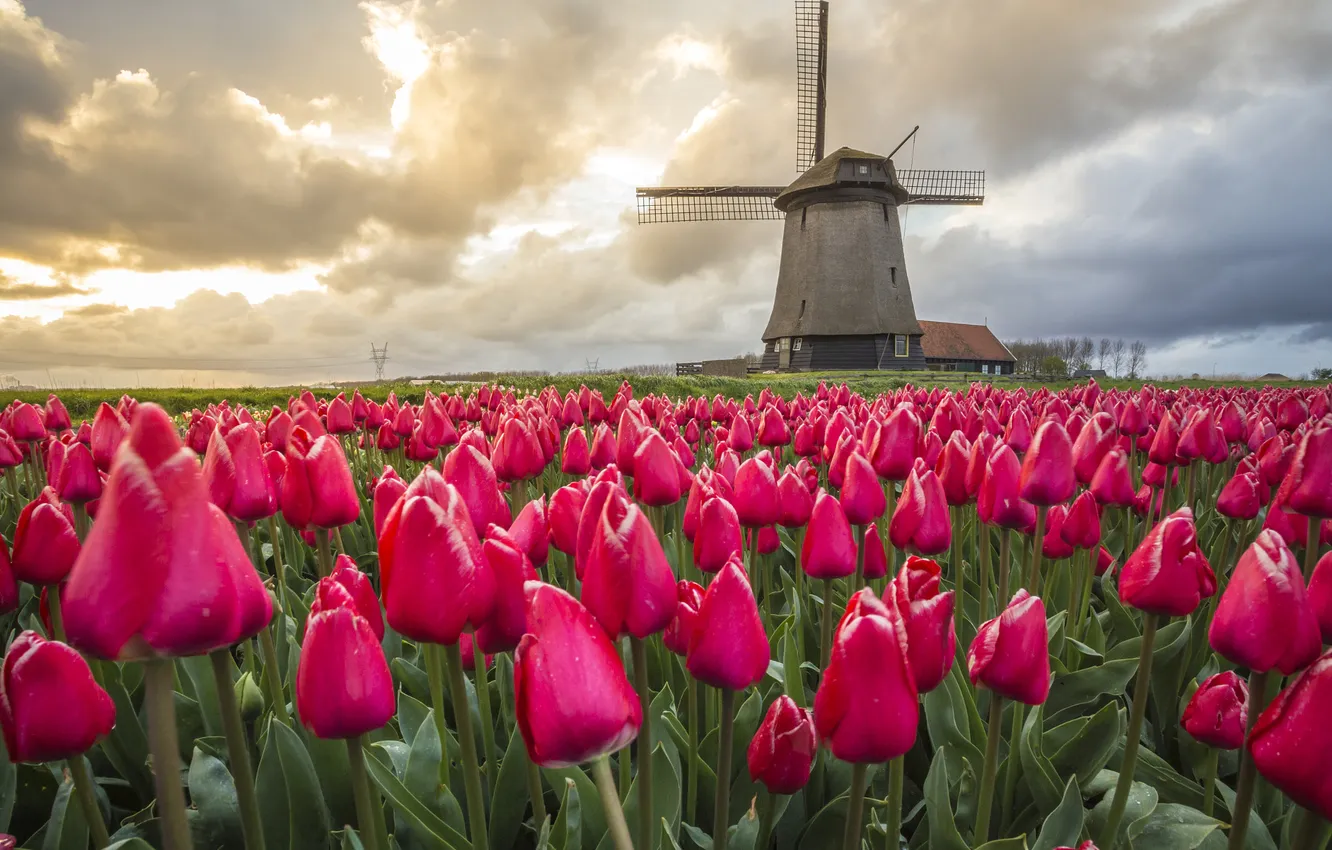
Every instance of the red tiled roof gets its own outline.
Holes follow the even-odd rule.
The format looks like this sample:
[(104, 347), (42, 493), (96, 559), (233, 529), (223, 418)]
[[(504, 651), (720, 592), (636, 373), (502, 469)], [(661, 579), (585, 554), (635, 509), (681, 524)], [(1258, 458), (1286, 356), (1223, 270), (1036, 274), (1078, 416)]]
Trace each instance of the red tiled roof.
[(925, 358), (1015, 362), (1015, 358), (986, 325), (979, 325), (921, 320), (920, 324), (923, 330), (922, 346)]

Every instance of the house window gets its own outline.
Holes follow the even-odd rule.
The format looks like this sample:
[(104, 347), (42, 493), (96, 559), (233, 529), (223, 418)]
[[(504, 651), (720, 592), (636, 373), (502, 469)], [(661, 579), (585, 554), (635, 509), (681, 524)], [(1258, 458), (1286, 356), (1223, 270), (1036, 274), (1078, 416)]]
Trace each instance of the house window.
[(989, 374), (989, 364), (981, 364), (981, 374)]
[(898, 334), (894, 336), (895, 356), (900, 357), (907, 357), (909, 354), (909, 339), (907, 335)]
[(792, 349), (794, 351), (800, 351), (802, 348), (803, 338), (799, 337), (794, 338)]

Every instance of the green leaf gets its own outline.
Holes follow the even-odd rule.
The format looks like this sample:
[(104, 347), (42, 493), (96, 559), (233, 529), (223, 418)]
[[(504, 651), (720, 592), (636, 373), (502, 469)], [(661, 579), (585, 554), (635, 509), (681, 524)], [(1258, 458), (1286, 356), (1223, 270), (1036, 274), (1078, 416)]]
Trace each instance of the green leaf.
[[(407, 789), (460, 834), (467, 834), (466, 826), (461, 806), (449, 786), (440, 782), (440, 763), (442, 756), (437, 728), (432, 713), (428, 713), (425, 721), (421, 724), (408, 753), (402, 773), (402, 780)], [(386, 751), (395, 742), (384, 742)], [(505, 786), (501, 785), (497, 794), (501, 793)], [(412, 828), (406, 823), (408, 833)]]
[(733, 775), (742, 770), (746, 764), (747, 749), (752, 739), (760, 726), (763, 714), (763, 699), (756, 688), (737, 711), (734, 724), (733, 734), (732, 771)]
[(1019, 754), (1022, 767), (1022, 776), (1031, 792), (1041, 814), (1046, 816), (1060, 804), (1059, 775), (1041, 749), (1043, 706), (1038, 706), (1027, 713), (1019, 747)]
[[(134, 705), (123, 681), (124, 668), (115, 663), (103, 663), (98, 666), (102, 676), (102, 685), (111, 697), (116, 709), (116, 722), (111, 732), (101, 742), (102, 749), (117, 772), (132, 785), (140, 802), (145, 803), (155, 797), (152, 777), (147, 768), (148, 754), (148, 744), (144, 728), (135, 710)], [(4, 800), (4, 795), (0, 793), (0, 800)]]
[(238, 800), (233, 778), (226, 765), (220, 760), (196, 747), (188, 771), (187, 780), (190, 799), (197, 810), (197, 816), (191, 819), (190, 826), (196, 844), (205, 847), (243, 847), (244, 840)]
[(1060, 803), (1049, 815), (1044, 822), (1038, 837), (1032, 846), (1032, 850), (1054, 850), (1058, 847), (1074, 847), (1078, 845), (1085, 818), (1082, 796), (1076, 778), (1070, 778), (1066, 786)]
[(364, 850), (364, 845), (354, 829), (348, 827), (340, 833), (341, 837), (340, 844), (341, 850)]
[[(550, 842), (553, 850), (581, 850), (581, 800), (576, 783), (572, 780), (566, 780), (564, 793), (559, 812), (550, 835)], [(515, 735), (515, 739), (520, 737)]]
[(1044, 708), (1047, 715), (1053, 720), (1066, 709), (1083, 706), (1104, 695), (1109, 695), (1117, 698), (1122, 696), (1137, 670), (1138, 663), (1136, 653), (1132, 659), (1109, 660), (1105, 664), (1055, 677)]
[(410, 746), (413, 742), (415, 735), (431, 710), (428, 705), (402, 691), (398, 696), (398, 712), (397, 717), (402, 740)]
[[(210, 657), (204, 655), (176, 658), (176, 666), (182, 678), (187, 679), (191, 690), (190, 694), (199, 705), (205, 728), (209, 736), (221, 736), (225, 734)], [(234, 671), (235, 667), (228, 652), (228, 668)]]
[[(653, 815), (668, 820), (672, 827), (680, 822), (681, 790), (681, 778), (675, 763), (666, 752), (664, 745), (659, 743), (654, 750), (652, 758), (653, 774)], [(632, 831), (639, 820), (639, 796), (637, 788), (637, 775), (630, 785), (623, 807), (624, 816)], [(610, 850), (613, 846), (613, 838), (608, 832), (599, 842), (599, 850)]]
[(1132, 841), (1132, 850), (1193, 850), (1201, 845), (1209, 836), (1222, 827), (1222, 823), (1192, 808), (1176, 804), (1165, 803), (1156, 807), (1141, 825), (1137, 835)]
[[(529, 793), (526, 782), (527, 756), (521, 735), (515, 734), (511, 738), (499, 769), (495, 788), (492, 793), (489, 832), (491, 847), (495, 850), (508, 850), (512, 847), (522, 825), (524, 812), (529, 802)], [(435, 739), (436, 755), (438, 752), (438, 742), (432, 728), (429, 734)], [(418, 738), (425, 736), (426, 730), (424, 724)]]
[(41, 850), (86, 850), (89, 839), (89, 829), (82, 808), (73, 792), (74, 788), (73, 780), (62, 783), (56, 795), (47, 824)]
[(807, 707), (806, 695), (800, 670), (799, 648), (795, 635), (789, 629), (783, 642), (783, 651), (784, 669), (791, 672), (785, 678), (785, 692), (799, 707)]
[(950, 676), (937, 688), (923, 695), (924, 714), (930, 739), (937, 747), (947, 745), (947, 753), (950, 760), (948, 767), (950, 773), (961, 773), (963, 759), (971, 763), (972, 769), (978, 772), (982, 769), (984, 754), (969, 738), (969, 725), (961, 695), (956, 690), (956, 683)]
[(595, 850), (607, 831), (604, 810), (600, 802), (600, 796), (594, 783), (580, 767), (572, 766), (564, 768), (542, 768), (543, 779), (554, 787), (564, 787), (566, 779), (574, 781), (581, 799), (596, 802), (582, 807), (582, 850)]
[(1064, 725), (1078, 725), (1079, 729), (1050, 756), (1050, 762), (1059, 776), (1074, 774), (1080, 783), (1087, 783), (1106, 765), (1113, 754), (1122, 734), (1121, 708), (1118, 702), (1110, 702), (1090, 718)]
[(1027, 850), (1028, 846), (1025, 835), (1014, 837), (991, 840), (985, 844), (980, 846), (977, 850)]
[[(1140, 832), (1147, 819), (1158, 806), (1159, 795), (1156, 789), (1142, 782), (1134, 781), (1131, 785), (1123, 815), (1119, 825), (1115, 845), (1123, 846)], [(1112, 805), (1115, 789), (1111, 787), (1091, 811), (1088, 817), (1088, 826), (1093, 836), (1103, 836)]]
[(256, 791), (265, 834), (265, 842), (269, 850), (322, 850), (326, 847), (330, 826), (329, 815), (310, 756), (296, 733), (277, 720), (269, 720), (267, 738), (257, 774)]
[(356, 822), (355, 799), (351, 781), (349, 760), (345, 740), (319, 739), (301, 725), (296, 728), (303, 740), (319, 780), (320, 789), (330, 816), (330, 822), (335, 825), (343, 825)]
[(429, 680), (426, 672), (404, 658), (400, 657), (392, 660), (390, 667), (394, 680), (400, 683), (404, 691), (421, 700), (429, 700)]
[[(1120, 601), (1115, 581), (1104, 581), (1102, 585), (1102, 595), (1106, 605), (1110, 630), (1114, 635), (1117, 641), (1122, 642), (1140, 635), (1137, 624), (1133, 617), (1124, 607)], [(1138, 653), (1134, 650), (1134, 657)]]
[[(365, 761), (370, 779), (381, 791), (396, 811), (404, 816), (413, 828), (413, 833), (424, 845), (432, 850), (467, 850), (470, 846), (470, 841), (436, 815), (421, 800), (417, 799), (383, 762), (375, 756), (372, 749)], [(376, 744), (373, 748), (381, 748), (381, 744)]]
[(929, 830), (929, 850), (968, 850), (968, 845), (963, 839), (955, 823), (951, 803), (946, 751), (949, 747), (943, 746), (936, 751), (925, 782), (924, 791)]
[(154, 850), (152, 845), (140, 838), (128, 838), (130, 839), (121, 840), (107, 846), (106, 850)]
[(841, 850), (847, 817), (848, 798), (844, 795), (832, 800), (809, 821), (799, 841), (798, 850)]
[(0, 739), (0, 834), (8, 830), (17, 794), (17, 767), (9, 760), (4, 743)]
[(757, 814), (752, 806), (748, 806), (741, 815), (737, 823), (728, 828), (728, 850), (755, 850), (754, 846), (756, 842), (759, 824)]

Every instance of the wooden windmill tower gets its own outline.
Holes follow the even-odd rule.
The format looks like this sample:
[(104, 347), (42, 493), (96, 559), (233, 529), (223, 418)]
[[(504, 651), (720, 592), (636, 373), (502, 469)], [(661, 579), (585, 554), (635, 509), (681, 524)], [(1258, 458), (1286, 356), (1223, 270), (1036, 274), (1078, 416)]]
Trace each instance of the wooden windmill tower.
[(767, 327), (762, 369), (925, 369), (921, 343), (922, 329), (916, 317), (907, 276), (898, 207), (907, 204), (981, 204), (984, 199), (984, 171), (895, 170), (891, 158), (906, 140), (886, 157), (844, 147), (824, 156), (826, 99), (828, 0), (796, 0), (798, 105), (796, 170), (802, 175), (788, 186), (653, 187), (636, 189), (639, 223), (733, 220), (785, 219), (785, 226), (776, 295)]

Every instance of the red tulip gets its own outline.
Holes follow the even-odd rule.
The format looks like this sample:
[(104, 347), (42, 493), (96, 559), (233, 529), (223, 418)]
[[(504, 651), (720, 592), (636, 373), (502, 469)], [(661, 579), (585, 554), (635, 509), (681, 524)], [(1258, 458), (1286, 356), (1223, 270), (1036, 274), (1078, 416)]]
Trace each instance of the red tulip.
[(522, 548), (510, 534), (492, 525), (482, 546), (483, 552), (495, 582), (495, 605), (489, 617), (476, 631), (475, 636), (483, 652), (490, 654), (515, 650), (526, 630), (526, 620), (524, 588), (527, 581), (540, 581), (536, 571)]
[(479, 538), (491, 523), (507, 529), (512, 521), (510, 509), (499, 489), (496, 473), (489, 460), (473, 446), (461, 444), (448, 454), (443, 463), (443, 477), (460, 495), (470, 517), (475, 535)]
[(920, 421), (908, 407), (898, 407), (886, 419), (869, 451), (871, 462), (877, 474), (886, 480), (897, 481), (904, 480), (910, 472), (916, 458), (916, 446), (920, 431)]
[(156, 404), (139, 405), (130, 433), (115, 459), (93, 526), (68, 577), (62, 596), (66, 629), (71, 645), (98, 657), (121, 660), (206, 653), (254, 635), (272, 620), (272, 602), (227, 517), (209, 501), (195, 455), (183, 447), (170, 417)]
[(95, 415), (91, 432), (91, 449), (98, 468), (105, 471), (109, 469), (117, 449), (129, 430), (129, 425), (116, 410), (104, 401), (99, 407)]
[(1221, 655), (1236, 664), (1257, 672), (1266, 672), (1276, 668), (1287, 675), (1309, 664), (1319, 655), (1322, 645), (1318, 621), (1305, 589), (1303, 578), (1294, 556), (1276, 532), (1268, 530), (1260, 533), (1255, 541), (1240, 558), (1220, 599), (1209, 629), (1209, 644)]
[(379, 427), (376, 433), (376, 448), (383, 452), (391, 452), (399, 448), (401, 444), (401, 438), (393, 429), (390, 423), (384, 422)]
[(378, 541), (380, 585), (388, 622), (395, 630), (413, 640), (446, 645), (455, 644), (464, 628), (482, 626), (492, 613), (496, 591), (494, 574), (485, 558), (462, 496), (431, 467), (425, 467), (388, 515)]
[[(0, 428), (0, 471), (18, 466), (23, 463), (24, 453), (15, 442), (8, 432)], [(1, 423), (4, 417), (0, 417)]]
[(385, 655), (370, 623), (361, 613), (356, 601), (343, 585), (330, 576), (316, 584), (315, 597), (307, 623), (296, 675), (296, 705), (303, 724), (318, 738), (353, 738), (383, 727), (392, 719), (395, 709), (395, 689)]
[(981, 521), (987, 524), (1013, 529), (1021, 529), (1035, 525), (1035, 507), (1018, 496), (1020, 465), (1014, 450), (1004, 443), (995, 449), (988, 462), (978, 499), (978, 514)]
[(886, 509), (886, 499), (880, 482), (868, 459), (857, 450), (848, 456), (840, 497), (840, 501), (850, 523), (854, 525), (867, 525), (883, 516)]
[(582, 584), (582, 602), (612, 638), (618, 638), (626, 633), (640, 639), (664, 630), (674, 615), (676, 604), (675, 578), (657, 537), (646, 517), (638, 506), (628, 502), (618, 493), (613, 492), (605, 503), (593, 533)]
[(31, 442), (43, 440), (46, 436), (46, 431), (41, 410), (33, 404), (15, 403), (11, 410), (8, 430), (15, 440), (22, 442)]
[(373, 524), (377, 540), (381, 533), (387, 517), (406, 491), (407, 486), (392, 467), (386, 466), (383, 474), (373, 489)]
[(563, 767), (589, 761), (623, 748), (636, 737), (642, 722), (641, 702), (629, 683), (616, 650), (596, 620), (579, 602), (559, 588), (534, 582), (526, 585), (528, 632), (522, 639), (515, 654), (514, 687), (516, 719), (531, 761), (543, 767)]
[(694, 582), (682, 579), (676, 585), (677, 605), (674, 617), (663, 634), (663, 641), (669, 651), (681, 656), (686, 655), (690, 638), (692, 634), (704, 593), (704, 587)]
[(578, 525), (587, 497), (587, 490), (580, 484), (570, 484), (557, 490), (552, 494), (548, 513), (552, 545), (558, 550), (568, 555), (575, 553), (577, 548)]
[(603, 422), (594, 429), (590, 455), (591, 469), (600, 470), (616, 462), (616, 443), (615, 438), (608, 425)]
[(1249, 737), (1248, 748), (1259, 773), (1296, 803), (1319, 814), (1324, 818), (1332, 817), (1332, 774), (1326, 767), (1332, 759), (1332, 736), (1326, 718), (1326, 706), (1332, 703), (1332, 652), (1324, 654), (1282, 691), (1254, 723)]
[(38, 497), (23, 508), (19, 515), (15, 531), (12, 559), (13, 574), (19, 580), (38, 585), (53, 585), (63, 581), (74, 565), (80, 551), (80, 544), (74, 527), (73, 514), (69, 506), (61, 503), (52, 488), (48, 486), (42, 490)]
[(848, 521), (839, 501), (821, 489), (816, 497), (802, 547), (801, 566), (810, 577), (817, 579), (833, 579), (853, 575), (856, 569), (857, 553), (856, 544)]
[(1095, 498), (1090, 492), (1084, 492), (1074, 500), (1069, 508), (1060, 532), (1063, 541), (1069, 545), (1084, 550), (1089, 550), (1098, 546), (1101, 540), (1102, 532), (1099, 507)]
[(654, 429), (647, 429), (636, 450), (633, 461), (635, 498), (645, 505), (660, 507), (673, 504), (679, 500), (682, 494), (681, 482), (677, 471), (678, 459), (661, 434)]
[(1137, 609), (1165, 616), (1184, 616), (1195, 610), (1203, 597), (1211, 596), (1216, 590), (1215, 575), (1198, 545), (1192, 511), (1186, 506), (1162, 519), (1148, 534), (1141, 545), (1126, 560), (1121, 570), (1119, 589), (1122, 602)]
[(1100, 504), (1127, 507), (1133, 504), (1135, 497), (1127, 453), (1122, 448), (1114, 447), (1105, 453), (1089, 485), (1089, 490)]
[(809, 711), (801, 708), (787, 695), (781, 694), (771, 705), (747, 750), (748, 769), (752, 781), (762, 783), (771, 794), (795, 794), (808, 783), (817, 746), (817, 742), (813, 719)]
[(1277, 427), (1285, 431), (1294, 431), (1308, 419), (1309, 410), (1303, 399), (1293, 393), (1287, 393), (1277, 405), (1276, 418)]
[(935, 472), (939, 479), (948, 504), (953, 507), (970, 503), (971, 497), (967, 484), (967, 474), (970, 462), (970, 447), (967, 443), (965, 435), (960, 431), (954, 431), (943, 449), (935, 468)]
[(714, 496), (705, 503), (700, 513), (698, 528), (694, 540), (693, 556), (695, 565), (703, 572), (716, 573), (734, 556), (741, 553), (743, 544), (740, 521), (735, 508), (724, 499)]
[(70, 415), (61, 400), (55, 394), (49, 394), (43, 410), (43, 417), (45, 428), (50, 431), (62, 431), (70, 429), (71, 425)]
[(520, 481), (536, 477), (545, 469), (546, 460), (537, 436), (521, 416), (509, 416), (504, 421), (494, 442), (490, 459), (497, 477), (505, 482)]
[(53, 482), (62, 501), (73, 503), (87, 503), (99, 498), (102, 491), (102, 484), (94, 458), (90, 449), (81, 443), (75, 442), (66, 449), (63, 462), (60, 467), (58, 476)]
[(1263, 494), (1264, 487), (1254, 473), (1238, 472), (1222, 489), (1218, 497), (1217, 510), (1222, 515), (1233, 519), (1250, 520), (1256, 517), (1266, 500)]
[(203, 476), (212, 501), (233, 519), (250, 522), (274, 515), (277, 509), (277, 494), (263, 452), (257, 428), (249, 424), (240, 424), (224, 435), (220, 429), (214, 430), (209, 440), (203, 467)]
[(918, 696), (908, 654), (906, 627), (899, 615), (881, 603), (867, 587), (853, 596), (835, 633), (829, 663), (814, 699), (814, 721), (819, 738), (828, 743), (835, 758), (852, 763), (886, 762), (909, 751), (915, 742), (919, 715)]
[(355, 431), (355, 423), (351, 407), (340, 395), (330, 401), (326, 415), (326, 422), (325, 426), (328, 432), (333, 435), (349, 434)]
[(733, 503), (742, 525), (749, 527), (757, 527), (775, 524), (780, 516), (780, 509), (776, 479), (772, 467), (753, 456), (741, 464), (735, 475)]
[(922, 694), (931, 691), (941, 684), (952, 667), (956, 642), (954, 618), (955, 591), (940, 592), (940, 566), (933, 561), (913, 556), (909, 558), (893, 581), (886, 587), (883, 601), (898, 612), (906, 626), (910, 665), (917, 690)]
[(1074, 472), (1078, 482), (1086, 486), (1091, 484), (1106, 455), (1114, 445), (1118, 435), (1116, 431), (1112, 414), (1104, 411), (1092, 417), (1083, 428), (1073, 445), (1072, 452)]
[(889, 536), (893, 545), (900, 549), (913, 549), (923, 555), (934, 555), (945, 551), (951, 546), (952, 532), (947, 505), (942, 486), (933, 470), (927, 470), (922, 474), (912, 473), (906, 480), (903, 493), (897, 503), (889, 525)]
[(0, 722), (9, 761), (17, 763), (45, 763), (78, 756), (91, 748), (98, 739), (110, 733), (116, 721), (116, 709), (109, 695), (95, 681), (87, 663), (76, 651), (61, 643), (47, 640), (31, 630), (21, 633), (10, 646), (4, 658), (0, 686)]
[(1168, 411), (1160, 422), (1149, 450), (1149, 460), (1154, 463), (1167, 466), (1178, 462), (1178, 449), (1181, 432), (1180, 424)]
[(813, 509), (814, 497), (799, 475), (789, 465), (777, 481), (779, 505), (778, 524), (788, 528), (802, 527), (808, 523)]
[(1042, 553), (1045, 558), (1052, 560), (1059, 560), (1071, 557), (1074, 553), (1074, 547), (1063, 539), (1062, 531), (1067, 515), (1067, 507), (1063, 505), (1056, 505), (1049, 508), (1045, 532), (1042, 542)]
[(550, 530), (545, 498), (543, 495), (525, 504), (515, 518), (508, 532), (514, 541), (535, 567), (545, 566), (548, 558), (550, 539)]
[(1042, 601), (1021, 588), (999, 616), (982, 624), (967, 654), (969, 676), (973, 684), (986, 687), (1003, 697), (1031, 705), (1044, 704), (1051, 685), (1045, 610)]
[(1060, 423), (1048, 420), (1039, 426), (1023, 461), (1019, 479), (1019, 496), (1032, 504), (1048, 506), (1064, 502), (1072, 497), (1077, 484), (1073, 468), (1072, 448), (1068, 433)]
[(591, 471), (592, 467), (588, 442), (584, 431), (577, 427), (571, 428), (564, 442), (561, 459), (561, 471), (567, 475), (582, 476)]
[(865, 579), (874, 580), (886, 577), (888, 570), (887, 557), (883, 541), (876, 523), (871, 523), (866, 528), (864, 543), (863, 571)]
[(712, 686), (737, 691), (743, 690), (761, 681), (766, 673), (770, 658), (768, 642), (759, 614), (755, 596), (738, 558), (733, 558), (720, 571), (705, 591), (688, 644), (686, 668), (695, 679)]
[(1004, 442), (1016, 453), (1024, 453), (1028, 451), (1032, 441), (1032, 432), (1029, 418), (1023, 408), (1017, 408), (1009, 419), (1005, 433)]
[(1288, 471), (1289, 490), (1287, 501), (1290, 510), (1308, 516), (1323, 518), (1332, 517), (1332, 417), (1316, 422), (1307, 430)]
[(1184, 710), (1180, 725), (1195, 739), (1209, 746), (1224, 750), (1236, 750), (1243, 744), (1248, 718), (1247, 706), (1248, 688), (1244, 680), (1233, 671), (1225, 671), (1210, 677), (1201, 684)]
[(385, 630), (379, 599), (367, 576), (361, 572), (354, 561), (346, 554), (339, 554), (335, 561), (334, 568), (330, 577), (339, 584), (351, 595), (357, 611), (368, 622), (377, 641), (382, 640)]
[(780, 411), (771, 406), (764, 409), (762, 416), (757, 441), (761, 446), (770, 447), (785, 446), (791, 441), (789, 429)]
[(1309, 600), (1318, 620), (1324, 643), (1332, 643), (1332, 551), (1322, 557), (1316, 565), (1308, 589)]
[(730, 448), (740, 453), (746, 452), (754, 447), (754, 439), (752, 429), (746, 416), (741, 415), (732, 418), (728, 442)]
[(280, 499), (283, 516), (292, 527), (300, 529), (312, 527), (331, 529), (355, 522), (360, 512), (360, 504), (347, 460), (337, 439), (327, 434), (311, 439), (303, 428), (296, 427), (289, 436), (286, 454), (287, 467), (283, 478)]

